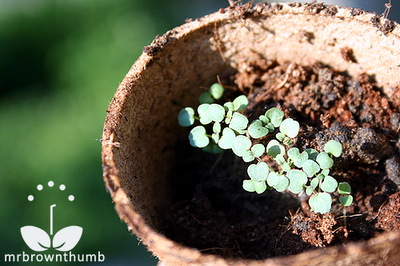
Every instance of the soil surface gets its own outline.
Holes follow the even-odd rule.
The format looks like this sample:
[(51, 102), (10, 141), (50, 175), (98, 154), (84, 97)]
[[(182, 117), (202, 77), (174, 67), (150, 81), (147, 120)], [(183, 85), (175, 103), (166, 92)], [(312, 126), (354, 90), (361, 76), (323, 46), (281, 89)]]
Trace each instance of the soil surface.
[(166, 236), (187, 246), (194, 247), (206, 253), (216, 254), (228, 258), (262, 259), (275, 256), (296, 254), (308, 250), (334, 245), (342, 245), (350, 241), (367, 240), (383, 232), (400, 229), (400, 168), (399, 143), (400, 114), (396, 111), (400, 104), (399, 97), (386, 98), (374, 84), (373, 78), (363, 74), (357, 77), (350, 77), (318, 63), (304, 66), (288, 62), (280, 63), (259, 58), (253, 62), (243, 62), (234, 76), (221, 76), (220, 80), (226, 89), (224, 102), (244, 93), (249, 99), (249, 107), (246, 114), (251, 122), (270, 107), (277, 106), (283, 110), (286, 116), (296, 119), (301, 125), (300, 133), (293, 145), (301, 150), (312, 147), (320, 151), (324, 144), (331, 139), (341, 142), (343, 149), (342, 156), (336, 159), (330, 174), (339, 182), (346, 181), (351, 185), (354, 203), (344, 210), (334, 194), (331, 213), (322, 215), (310, 212), (307, 197), (268, 190), (260, 195), (244, 191), (242, 185), (243, 179), (248, 179), (246, 171), (248, 165), (230, 151), (225, 152), (221, 155), (210, 154), (190, 146), (187, 140), (182, 140), (177, 151), (179, 161), (171, 176), (171, 185), (175, 195), (175, 205), (165, 212), (163, 232)]

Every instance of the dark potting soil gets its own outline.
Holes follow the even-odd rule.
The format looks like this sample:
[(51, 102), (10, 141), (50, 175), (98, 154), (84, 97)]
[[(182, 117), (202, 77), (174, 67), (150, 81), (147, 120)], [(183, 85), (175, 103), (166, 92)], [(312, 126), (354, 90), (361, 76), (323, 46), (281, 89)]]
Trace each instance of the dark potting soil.
[(249, 107), (246, 114), (251, 122), (270, 107), (277, 106), (283, 110), (286, 116), (296, 119), (301, 125), (301, 131), (293, 144), (301, 150), (312, 147), (319, 151), (330, 138), (341, 142), (343, 149), (342, 157), (336, 158), (331, 174), (339, 182), (346, 181), (351, 185), (354, 202), (343, 213), (343, 207), (335, 195), (331, 212), (323, 215), (310, 212), (307, 197), (267, 190), (261, 195), (244, 191), (242, 187), (243, 180), (248, 178), (246, 171), (248, 165), (228, 150), (221, 155), (210, 154), (189, 146), (187, 139), (179, 143), (178, 162), (171, 176), (171, 184), (175, 197), (175, 204), (165, 213), (163, 231), (166, 236), (184, 245), (196, 248), (206, 253), (216, 254), (228, 258), (262, 259), (275, 256), (296, 254), (308, 250), (375, 237), (383, 231), (400, 230), (400, 167), (399, 144), (400, 114), (396, 111), (400, 104), (400, 97), (387, 98), (374, 86), (373, 79), (365, 74), (352, 78), (319, 63), (303, 66), (292, 63), (280, 63), (259, 58), (253, 62), (243, 62), (235, 75), (221, 77), (221, 83), (226, 86), (225, 100), (232, 100), (237, 94), (246, 94), (249, 99)]

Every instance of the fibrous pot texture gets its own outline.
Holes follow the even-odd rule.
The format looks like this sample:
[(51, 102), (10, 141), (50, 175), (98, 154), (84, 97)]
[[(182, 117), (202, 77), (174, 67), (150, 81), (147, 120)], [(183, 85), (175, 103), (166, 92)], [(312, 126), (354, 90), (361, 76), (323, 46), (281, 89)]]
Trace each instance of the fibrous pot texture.
[[(221, 73), (233, 73), (241, 63), (260, 55), (267, 59), (305, 64), (317, 61), (353, 76), (363, 73), (373, 76), (385, 95), (392, 97), (400, 88), (400, 29), (397, 24), (361, 10), (312, 3), (308, 4), (264, 4), (230, 7), (178, 27), (155, 39), (143, 52), (122, 81), (109, 107), (102, 138), (102, 158), (105, 184), (113, 199), (119, 216), (146, 246), (167, 265), (385, 265), (396, 265), (400, 252), (400, 234), (396, 232), (387, 233), (370, 240), (306, 252), (296, 255), (256, 261), (225, 259), (214, 255), (204, 254), (197, 249), (186, 247), (165, 237), (159, 219), (163, 212), (173, 204), (170, 184), (171, 170), (176, 163), (176, 145), (180, 139), (187, 139), (187, 131), (178, 126), (177, 115), (181, 108), (196, 105), (202, 86), (208, 86)], [(344, 56), (343, 51), (351, 49), (351, 59)]]

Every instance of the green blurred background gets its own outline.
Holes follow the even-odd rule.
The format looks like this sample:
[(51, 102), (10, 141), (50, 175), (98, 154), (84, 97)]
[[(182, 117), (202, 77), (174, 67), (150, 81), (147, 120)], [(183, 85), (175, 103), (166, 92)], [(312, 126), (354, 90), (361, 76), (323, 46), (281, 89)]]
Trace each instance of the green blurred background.
[[(50, 204), (58, 204), (54, 209), (54, 232), (71, 225), (77, 225), (83, 228), (82, 238), (73, 250), (73, 254), (92, 254), (100, 252), (105, 255), (106, 261), (97, 265), (156, 265), (157, 261), (127, 230), (116, 214), (110, 197), (103, 184), (100, 153), (101, 147), (100, 139), (107, 108), (119, 83), (142, 52), (143, 47), (151, 43), (154, 37), (184, 23), (186, 18), (195, 18), (208, 14), (228, 5), (228, 1), (194, 0), (141, 1), (85, 0), (0, 0), (0, 191), (0, 264), (4, 264), (4, 254), (36, 253), (28, 248), (21, 237), (20, 228), (27, 225), (33, 225), (49, 232)], [(382, 13), (385, 1), (326, 1)], [(396, 10), (392, 10), (389, 17), (395, 20)], [(45, 187), (41, 192), (36, 189), (39, 183)], [(71, 202), (66, 199), (70, 195), (74, 195), (75, 200)], [(26, 198), (31, 194), (36, 198), (31, 202)], [(63, 183), (67, 188), (62, 191), (58, 188)], [(54, 181), (54, 188), (47, 185), (49, 181)], [(26, 265), (35, 265), (35, 263), (19, 263)]]

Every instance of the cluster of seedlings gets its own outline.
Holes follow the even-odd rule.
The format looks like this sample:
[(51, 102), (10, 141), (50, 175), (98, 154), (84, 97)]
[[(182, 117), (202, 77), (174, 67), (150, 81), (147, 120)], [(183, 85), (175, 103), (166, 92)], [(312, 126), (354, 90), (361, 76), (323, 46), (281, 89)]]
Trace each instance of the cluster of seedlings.
[(338, 141), (330, 140), (324, 144), (321, 153), (311, 147), (302, 151), (293, 145), (295, 138), (299, 135), (300, 127), (298, 122), (292, 118), (285, 118), (284, 112), (275, 106), (271, 108), (251, 122), (245, 114), (248, 106), (248, 100), (245, 95), (241, 95), (230, 101), (220, 104), (224, 91), (224, 87), (218, 83), (214, 83), (209, 90), (199, 97), (200, 104), (195, 111), (192, 107), (187, 107), (181, 110), (178, 116), (179, 125), (186, 127), (192, 126), (199, 120), (199, 124), (190, 129), (189, 138), (190, 143), (193, 147), (202, 148), (205, 152), (218, 153), (231, 149), (235, 155), (243, 159), (244, 163), (249, 163), (247, 170), (250, 179), (243, 180), (243, 189), (249, 192), (255, 192), (260, 194), (268, 190), (274, 189), (279, 192), (289, 191), (299, 196), (304, 193), (309, 197), (309, 204), (312, 211), (323, 214), (330, 212), (332, 203), (332, 194), (336, 192), (340, 195), (339, 200), (344, 207), (349, 206), (353, 200), (350, 185), (346, 182), (338, 183), (329, 173), (334, 164), (333, 158), (341, 156), (342, 146)]

